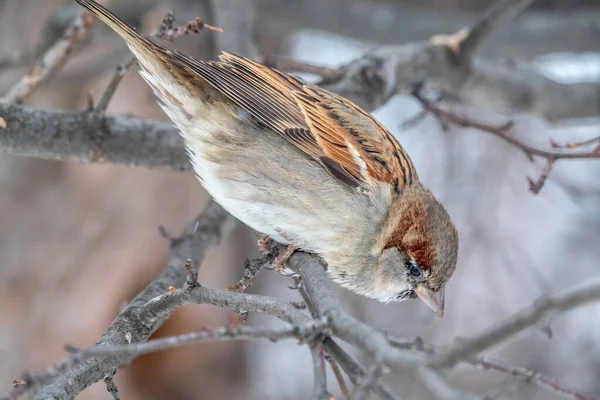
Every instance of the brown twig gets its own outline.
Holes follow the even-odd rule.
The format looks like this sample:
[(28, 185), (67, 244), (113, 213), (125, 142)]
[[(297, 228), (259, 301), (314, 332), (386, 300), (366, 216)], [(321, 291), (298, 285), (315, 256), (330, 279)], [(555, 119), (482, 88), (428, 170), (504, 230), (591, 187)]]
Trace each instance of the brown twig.
[(564, 144), (560, 144), (552, 139), (550, 139), (551, 146), (555, 148), (568, 149), (575, 149), (595, 145), (593, 152), (600, 152), (600, 136), (594, 138), (586, 140), (573, 142), (568, 142)]
[(312, 397), (313, 400), (331, 400), (332, 398), (327, 389), (327, 376), (324, 353), (323, 348), (321, 343), (317, 341), (314, 341), (309, 345), (313, 363), (313, 379), (314, 381)]
[(163, 19), (157, 29), (153, 32), (152, 36), (159, 39), (166, 39), (172, 41), (180, 37), (194, 33), (196, 34), (205, 28), (220, 33), (224, 31), (220, 28), (205, 23), (204, 19), (197, 17), (192, 21), (187, 22), (185, 25), (175, 26), (175, 18), (174, 14), (171, 10)]
[(340, 389), (341, 395), (343, 400), (351, 400), (351, 394), (349, 389), (344, 378), (343, 373), (338, 364), (331, 356), (328, 352), (325, 355), (325, 359), (329, 364), (335, 377), (337, 382)]
[(546, 163), (539, 176), (537, 180), (534, 181), (531, 177), (526, 177), (529, 185), (529, 190), (534, 194), (538, 194), (542, 188), (546, 181), (557, 158), (549, 157), (546, 159)]
[[(555, 162), (562, 159), (600, 159), (600, 151), (596, 149), (584, 152), (580, 151), (576, 152), (567, 150), (563, 150), (555, 145), (551, 146), (559, 150), (542, 149), (526, 143), (515, 137), (508, 134), (514, 125), (512, 121), (500, 126), (496, 126), (473, 120), (456, 114), (441, 108), (424, 96), (422, 92), (423, 84), (415, 85), (412, 95), (420, 102), (424, 110), (431, 113), (444, 123), (450, 123), (465, 128), (473, 128), (496, 136), (522, 150), (531, 162), (534, 156), (542, 157), (546, 159), (546, 163), (538, 179), (534, 180), (528, 177), (529, 189), (532, 193), (536, 194), (540, 191), (547, 179)], [(573, 147), (563, 147), (569, 149), (584, 147), (584, 145), (594, 143), (598, 138), (584, 141), (582, 145), (577, 144)]]

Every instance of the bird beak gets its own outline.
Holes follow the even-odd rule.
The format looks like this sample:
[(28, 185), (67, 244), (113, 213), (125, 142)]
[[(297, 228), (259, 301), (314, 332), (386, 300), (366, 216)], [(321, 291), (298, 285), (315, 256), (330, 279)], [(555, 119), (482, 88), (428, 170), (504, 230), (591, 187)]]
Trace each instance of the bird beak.
[(446, 289), (442, 288), (437, 292), (430, 289), (423, 285), (418, 285), (414, 290), (418, 297), (440, 318), (442, 318), (444, 313), (444, 304), (445, 290)]

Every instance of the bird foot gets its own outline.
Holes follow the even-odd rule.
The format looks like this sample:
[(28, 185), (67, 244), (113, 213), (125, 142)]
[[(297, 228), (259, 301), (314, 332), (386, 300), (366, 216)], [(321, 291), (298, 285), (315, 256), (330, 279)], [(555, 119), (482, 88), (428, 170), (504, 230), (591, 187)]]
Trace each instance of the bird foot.
[(284, 276), (292, 276), (296, 273), (290, 269), (286, 266), (288, 259), (300, 248), (295, 245), (288, 245), (284, 251), (275, 258), (272, 264), (275, 270), (279, 273)]
[(271, 250), (271, 245), (273, 240), (272, 240), (270, 236), (266, 235), (259, 239), (257, 243), (259, 251), (261, 255), (268, 255), (272, 253)]

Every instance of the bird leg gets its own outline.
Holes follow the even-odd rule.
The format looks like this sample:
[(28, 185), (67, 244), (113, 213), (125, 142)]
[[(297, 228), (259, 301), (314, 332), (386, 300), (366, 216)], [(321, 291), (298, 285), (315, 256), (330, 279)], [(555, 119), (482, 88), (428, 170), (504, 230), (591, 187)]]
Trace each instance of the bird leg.
[(286, 247), (286, 249), (275, 258), (272, 264), (275, 270), (279, 273), (284, 276), (291, 276), (295, 274), (295, 272), (288, 268), (287, 268), (286, 264), (288, 260), (299, 248), (298, 246), (291, 244)]
[[(274, 270), (284, 276), (291, 276), (295, 274), (292, 270), (286, 267), (286, 263), (287, 261), (295, 251), (299, 249), (299, 246), (292, 244), (292, 240), (291, 237), (283, 232), (279, 228), (275, 228), (276, 232), (287, 241), (290, 243), (283, 252), (280, 253), (276, 256), (271, 264)], [(259, 239), (258, 243), (259, 252), (265, 256), (274, 254), (271, 248), (273, 240), (270, 236), (266, 235)]]
[(272, 239), (270, 236), (266, 235), (264, 236), (258, 240), (258, 248), (261, 255), (268, 255), (272, 253), (271, 250)]

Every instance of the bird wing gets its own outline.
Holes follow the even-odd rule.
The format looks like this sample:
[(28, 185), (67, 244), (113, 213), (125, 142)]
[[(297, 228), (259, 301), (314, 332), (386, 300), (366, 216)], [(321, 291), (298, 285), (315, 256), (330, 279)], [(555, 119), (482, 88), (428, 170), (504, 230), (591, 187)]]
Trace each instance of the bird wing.
[(198, 74), (211, 85), (226, 96), (239, 107), (246, 111), (257, 121), (280, 135), (320, 164), (337, 179), (350, 186), (358, 186), (372, 180), (389, 183), (398, 191), (417, 177), (408, 155), (391, 134), (375, 119), (350, 101), (291, 75), (272, 69), (254, 61), (229, 53), (223, 53), (218, 61), (198, 61), (173, 51), (172, 56)]

